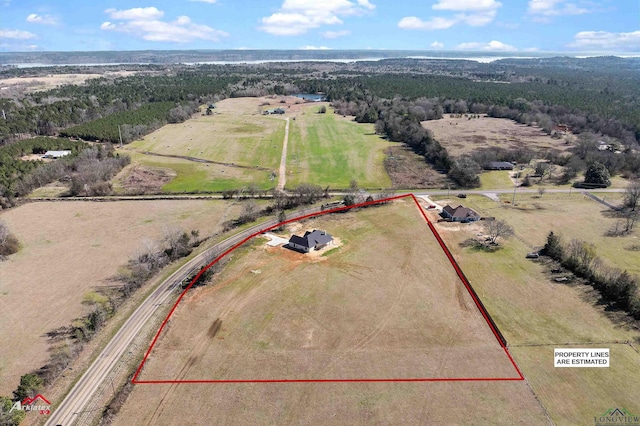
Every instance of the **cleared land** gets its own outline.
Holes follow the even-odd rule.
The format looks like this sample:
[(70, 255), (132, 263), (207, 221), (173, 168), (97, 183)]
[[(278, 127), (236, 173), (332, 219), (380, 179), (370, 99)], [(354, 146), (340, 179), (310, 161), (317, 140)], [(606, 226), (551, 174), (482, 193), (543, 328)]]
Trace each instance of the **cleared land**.
[(332, 108), (327, 108), (326, 114), (318, 114), (319, 105), (312, 105), (303, 107), (290, 124), (289, 145), (287, 159), (287, 187), (291, 188), (301, 183), (309, 182), (333, 188), (348, 188), (350, 181), (355, 178), (362, 188), (387, 188), (391, 186), (391, 181), (384, 167), (385, 149), (399, 144), (389, 142), (376, 135), (372, 124), (360, 124), (352, 121), (351, 117), (346, 118), (334, 114)]
[(538, 149), (547, 149), (557, 151), (564, 151), (571, 147), (573, 136), (565, 136), (560, 139), (553, 139), (538, 127), (523, 125), (508, 119), (493, 118), (482, 115), (478, 118), (470, 119), (464, 116), (457, 118), (452, 118), (448, 113), (442, 119), (422, 122), (423, 126), (431, 131), (436, 139), (446, 148), (449, 154), (456, 156), (469, 153), (478, 149), (493, 147), (501, 147), (507, 149), (523, 148)]
[(0, 217), (18, 238), (22, 246), (21, 251), (0, 264), (0, 394), (9, 394), (17, 386), (20, 376), (42, 366), (48, 358), (48, 343), (44, 333), (71, 323), (73, 319), (88, 313), (87, 308), (81, 303), (86, 293), (98, 287), (113, 284), (109, 281), (136, 251), (146, 239), (155, 240), (161, 237), (166, 229), (180, 228), (188, 232), (193, 229), (199, 230), (202, 237), (218, 231), (221, 222), (237, 216), (241, 206), (219, 201), (138, 201), (98, 203), (90, 202), (31, 203), (3, 212)]
[(80, 73), (74, 74), (53, 74), (48, 76), (36, 77), (19, 77), (0, 79), (0, 86), (3, 90), (12, 89), (26, 89), (30, 92), (42, 91), (47, 90), (65, 85), (79, 85), (90, 79), (110, 76), (117, 77), (127, 76), (136, 74), (136, 72), (130, 71), (119, 71), (117, 72), (108, 72), (104, 74), (84, 74)]
[[(210, 286), (194, 290), (183, 300), (145, 366), (140, 380), (177, 379), (288, 379), (439, 377), (517, 377), (515, 370), (410, 200), (389, 206), (318, 218), (304, 223), (302, 229), (325, 229), (342, 239), (342, 246), (314, 259), (282, 248), (268, 248), (263, 238), (234, 254), (234, 258)], [(544, 422), (542, 411), (523, 381), (514, 382), (398, 383), (267, 383), (187, 385), (136, 385), (115, 424), (173, 424), (179, 420), (194, 424), (281, 424), (298, 423), (361, 424), (474, 423), (513, 424), (513, 417), (540, 424)], [(508, 418), (495, 413), (509, 413)]]
[[(554, 283), (548, 271), (550, 266), (524, 259), (525, 254), (531, 250), (531, 246), (525, 243), (541, 244), (550, 229), (596, 243), (598, 253), (610, 264), (636, 271), (640, 262), (637, 252), (631, 253), (621, 248), (631, 240), (603, 238), (602, 234), (612, 221), (602, 216), (601, 205), (573, 194), (573, 198), (553, 199), (553, 195), (549, 194), (542, 199), (532, 200), (531, 206), (540, 205), (540, 209), (505, 209), (487, 198), (471, 196), (464, 203), (476, 208), (485, 215), (503, 218), (513, 225), (519, 238), (510, 239), (501, 251), (490, 253), (460, 247), (459, 243), (480, 233), (480, 225), (438, 224), (438, 228), (507, 340), (518, 365), (556, 424), (591, 424), (594, 417), (612, 407), (624, 407), (632, 413), (640, 412), (640, 383), (639, 379), (640, 355), (637, 349), (640, 336), (637, 326), (631, 325), (618, 313), (607, 311), (597, 303), (598, 298), (589, 286)], [(603, 347), (611, 349), (611, 366), (607, 368), (553, 368), (553, 352), (556, 347)], [(631, 342), (635, 347), (624, 342)]]
[(285, 121), (279, 116), (264, 116), (260, 114), (260, 104), (266, 102), (265, 98), (239, 98), (225, 100), (216, 104), (215, 115), (199, 115), (183, 123), (166, 125), (143, 138), (124, 147), (121, 151), (131, 153), (133, 162), (141, 165), (172, 170), (177, 174), (176, 178), (164, 185), (162, 190), (169, 192), (218, 191), (232, 188), (237, 189), (252, 183), (263, 189), (274, 187), (280, 160), (284, 135)]

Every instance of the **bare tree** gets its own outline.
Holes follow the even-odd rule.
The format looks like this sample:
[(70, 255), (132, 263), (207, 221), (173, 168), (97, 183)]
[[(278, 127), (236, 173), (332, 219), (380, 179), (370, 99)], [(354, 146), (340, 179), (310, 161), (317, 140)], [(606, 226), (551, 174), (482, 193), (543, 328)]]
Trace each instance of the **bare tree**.
[(542, 198), (543, 194), (546, 192), (546, 188), (542, 187), (538, 187), (538, 193), (540, 198)]
[(634, 210), (629, 210), (625, 212), (623, 216), (625, 220), (625, 231), (626, 233), (630, 233), (633, 229), (636, 223), (640, 217), (640, 211)]
[(488, 220), (483, 222), (483, 224), (485, 231), (489, 236), (490, 240), (489, 239), (490, 243), (495, 244), (498, 238), (508, 239), (510, 237), (514, 234), (514, 230), (506, 221), (502, 220)]
[(625, 197), (624, 206), (634, 211), (636, 210), (640, 201), (640, 179), (637, 179), (630, 182), (626, 189), (625, 193)]

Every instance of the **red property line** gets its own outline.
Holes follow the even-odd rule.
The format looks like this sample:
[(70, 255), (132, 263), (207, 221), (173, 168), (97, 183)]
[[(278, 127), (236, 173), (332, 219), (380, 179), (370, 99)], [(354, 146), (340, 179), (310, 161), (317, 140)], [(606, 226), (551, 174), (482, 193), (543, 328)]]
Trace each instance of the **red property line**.
[[(351, 205), (308, 214), (285, 221), (263, 229), (252, 234), (228, 249), (203, 268), (199, 272), (182, 292), (169, 313), (162, 323), (132, 379), (132, 384), (193, 384), (216, 383), (328, 383), (351, 382), (426, 382), (489, 381), (504, 381), (525, 380), (512, 357), (483, 305), (479, 301), (463, 273), (433, 225), (424, 212), (413, 194), (405, 194), (379, 200)], [(420, 378), (358, 379), (249, 379), (227, 380), (137, 380), (150, 354), (158, 340), (160, 335), (182, 299), (200, 277), (204, 273), (224, 257), (256, 236), (274, 229), (282, 225), (321, 215), (343, 211), (359, 207), (369, 206), (407, 197), (412, 197), (423, 217), (456, 271), (459, 277), (472, 297), (476, 305), (489, 325), (492, 331), (514, 367), (518, 373), (518, 377), (510, 378)]]

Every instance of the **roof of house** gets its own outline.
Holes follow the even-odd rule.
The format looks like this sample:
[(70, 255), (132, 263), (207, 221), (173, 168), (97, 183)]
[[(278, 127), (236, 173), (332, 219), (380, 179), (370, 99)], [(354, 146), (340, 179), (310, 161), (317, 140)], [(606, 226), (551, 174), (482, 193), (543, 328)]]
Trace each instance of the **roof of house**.
[(496, 162), (491, 162), (488, 164), (488, 168), (494, 169), (505, 168), (511, 168), (511, 170), (514, 166), (512, 163), (508, 162), (504, 162), (494, 161)]
[(449, 204), (442, 209), (452, 217), (457, 218), (475, 218), (479, 217), (478, 213), (469, 208), (464, 207), (460, 205), (454, 209)]
[(324, 231), (314, 230), (312, 232), (308, 231), (305, 232), (304, 236), (300, 237), (301, 236), (294, 235), (290, 238), (289, 242), (303, 247), (309, 248), (314, 247), (317, 245), (323, 245), (328, 243), (332, 241), (333, 237)]

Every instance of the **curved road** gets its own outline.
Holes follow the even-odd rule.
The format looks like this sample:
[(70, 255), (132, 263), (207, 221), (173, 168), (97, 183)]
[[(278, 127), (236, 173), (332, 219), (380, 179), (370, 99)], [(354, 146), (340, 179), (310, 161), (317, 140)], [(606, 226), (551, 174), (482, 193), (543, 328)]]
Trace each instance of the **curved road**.
[[(215, 259), (217, 253), (222, 253), (251, 235), (277, 224), (276, 219), (271, 219), (266, 222), (256, 225), (226, 239), (198, 255), (176, 271), (153, 291), (131, 315), (67, 395), (59, 406), (52, 413), (46, 423), (47, 426), (63, 425), (68, 426), (73, 424), (76, 420), (78, 415), (83, 411), (111, 370), (116, 367), (121, 356), (127, 351), (130, 344), (136, 335), (163, 302), (175, 295), (174, 290), (187, 278)], [(297, 216), (318, 212), (321, 208), (313, 208), (304, 210), (299, 210), (293, 213)]]

